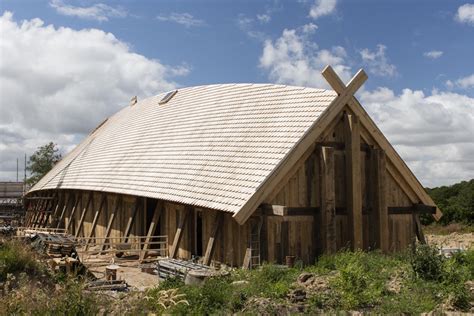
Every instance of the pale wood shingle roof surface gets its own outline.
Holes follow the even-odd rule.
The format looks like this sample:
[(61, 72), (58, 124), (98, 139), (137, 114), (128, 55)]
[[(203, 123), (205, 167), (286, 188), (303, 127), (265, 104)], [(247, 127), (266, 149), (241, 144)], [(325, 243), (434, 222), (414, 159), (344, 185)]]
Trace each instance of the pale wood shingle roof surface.
[(255, 192), (337, 96), (334, 91), (318, 89), (266, 84), (221, 84), (179, 89), (177, 94), (166, 104), (158, 105), (165, 93), (140, 101), (133, 106), (128, 106), (110, 118), (89, 136), (49, 172), (31, 191), (60, 188), (102, 191), (150, 197), (236, 213)]

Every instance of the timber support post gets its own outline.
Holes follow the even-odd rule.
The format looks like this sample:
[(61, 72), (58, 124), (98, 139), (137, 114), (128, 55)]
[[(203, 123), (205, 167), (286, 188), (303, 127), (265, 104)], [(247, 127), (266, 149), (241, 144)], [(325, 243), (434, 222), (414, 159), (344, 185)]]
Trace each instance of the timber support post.
[(142, 262), (145, 258), (148, 251), (149, 245), (150, 240), (151, 242), (151, 237), (154, 236), (156, 229), (164, 207), (162, 202), (161, 201), (157, 201), (156, 207), (155, 207), (153, 215), (147, 234), (143, 247), (142, 251), (140, 253), (139, 261)]
[(360, 128), (358, 119), (356, 116), (346, 113), (344, 116), (344, 128), (345, 150), (346, 180), (346, 201), (349, 217), (349, 228), (351, 240), (351, 246), (353, 250), (362, 249), (363, 247), (363, 239), (362, 228), (363, 224), (362, 215), (362, 204), (361, 181)]
[(176, 232), (175, 235), (172, 246), (170, 250), (170, 258), (175, 258), (177, 251), (179, 247), (179, 244), (181, 240), (186, 223), (189, 211), (189, 210), (185, 208), (183, 212), (181, 214), (178, 227)]
[(320, 177), (321, 181), (320, 190), (321, 203), (320, 222), (320, 226), (323, 249), (326, 253), (334, 253), (337, 251), (336, 238), (336, 208), (335, 201), (336, 203), (335, 190), (335, 165), (334, 148), (330, 147), (321, 147), (320, 156)]
[(222, 224), (223, 220), (223, 216), (222, 212), (218, 212), (218, 213), (215, 219), (210, 237), (207, 246), (205, 254), (203, 261), (203, 264), (208, 265), (210, 264), (214, 252), (215, 246), (215, 239), (216, 239), (219, 232), (219, 229)]
[(83, 227), (85, 216), (88, 210), (93, 198), (93, 194), (91, 190), (89, 193), (89, 196), (86, 203), (84, 207), (83, 206), (81, 202), (81, 207), (83, 207), (83, 211), (82, 211), (77, 230), (75, 233), (75, 237), (77, 238)]
[(88, 249), (88, 245), (91, 239), (95, 234), (95, 230), (98, 220), (99, 217), (102, 211), (103, 207), (106, 202), (106, 193), (103, 193), (101, 199), (100, 205), (95, 214), (93, 220), (91, 227), (91, 230), (89, 235), (89, 239), (87, 239), (85, 247), (86, 251)]
[(386, 180), (387, 176), (386, 161), (386, 157), (385, 152), (381, 149), (372, 149), (370, 152), (370, 171), (369, 185), (371, 209), (369, 217), (369, 226), (372, 237), (371, 240), (374, 244), (375, 247), (380, 249), (385, 253), (389, 251), (389, 225), (387, 201), (387, 187)]

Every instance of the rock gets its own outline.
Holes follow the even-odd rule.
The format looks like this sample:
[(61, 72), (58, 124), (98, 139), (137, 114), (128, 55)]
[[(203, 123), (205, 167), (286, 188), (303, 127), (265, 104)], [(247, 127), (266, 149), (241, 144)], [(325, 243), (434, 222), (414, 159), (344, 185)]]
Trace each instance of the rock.
[(304, 283), (309, 279), (313, 277), (314, 277), (314, 275), (310, 273), (305, 272), (301, 274), (298, 277), (298, 282), (300, 283)]
[(302, 302), (306, 300), (306, 291), (305, 291), (302, 289), (296, 289), (292, 291), (287, 295), (292, 303)]

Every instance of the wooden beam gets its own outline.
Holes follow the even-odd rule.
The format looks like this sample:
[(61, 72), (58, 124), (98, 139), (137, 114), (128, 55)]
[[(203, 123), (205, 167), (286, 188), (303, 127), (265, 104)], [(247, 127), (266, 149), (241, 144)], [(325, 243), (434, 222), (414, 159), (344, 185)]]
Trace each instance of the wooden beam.
[(93, 192), (91, 191), (89, 191), (89, 196), (81, 214), (81, 216), (79, 222), (78, 228), (75, 234), (75, 237), (78, 237), (83, 227), (85, 216), (93, 199)]
[(135, 203), (131, 214), (130, 214), (124, 233), (125, 240), (124, 238), (125, 243), (127, 243), (136, 217), (137, 211), (141, 201), (139, 197), (136, 197), (135, 199)]
[(251, 257), (252, 254), (251, 253), (252, 249), (249, 247), (247, 247), (245, 253), (243, 261), (242, 268), (246, 270), (250, 269)]
[(368, 181), (370, 189), (373, 193), (372, 199), (371, 203), (372, 207), (369, 218), (369, 228), (373, 233), (373, 240), (375, 243), (375, 247), (380, 249), (384, 252), (389, 252), (389, 224), (387, 204), (387, 184), (386, 180), (387, 176), (386, 160), (386, 156), (384, 151), (380, 149), (373, 149), (370, 154), (370, 161), (371, 177)]
[(182, 234), (185, 227), (189, 211), (185, 208), (182, 212), (180, 218), (179, 224), (176, 232), (175, 235), (172, 246), (170, 250), (170, 256), (171, 258), (175, 258), (179, 245), (180, 242), (183, 234)]
[(78, 192), (76, 194), (75, 202), (70, 214), (69, 213), (69, 218), (66, 229), (66, 232), (69, 232), (71, 225), (71, 224), (73, 221), (72, 217), (73, 218), (78, 205), (80, 200), (82, 199), (82, 193)]
[[(117, 195), (115, 199), (115, 204), (112, 213), (110, 214), (108, 223), (106, 228), (105, 237), (104, 235), (105, 238), (101, 246), (100, 247), (100, 251), (101, 251), (105, 250), (105, 246), (108, 240), (108, 238), (110, 234), (112, 226), (116, 217), (115, 215), (119, 208), (119, 206), (121, 203), (122, 202), (121, 195)], [(99, 256), (101, 253), (102, 252), (99, 252)], [(107, 202), (107, 206), (108, 208), (108, 204)]]
[(321, 223), (320, 227), (323, 249), (327, 253), (334, 253), (337, 251), (336, 238), (336, 211), (335, 202), (336, 198), (335, 193), (335, 165), (334, 148), (330, 147), (322, 147), (320, 151), (320, 192), (321, 210), (320, 215)]
[(346, 202), (349, 213), (349, 227), (351, 239), (351, 246), (353, 250), (359, 249), (363, 249), (363, 240), (362, 227), (363, 223), (362, 218), (362, 204), (361, 181), (360, 143), (360, 128), (358, 119), (356, 116), (346, 113), (344, 117), (345, 158), (346, 174)]
[[(353, 94), (357, 91), (367, 78), (367, 76), (363, 70), (359, 70), (355, 76), (351, 80), (343, 92), (338, 95), (308, 131), (305, 135), (285, 158), (280, 163), (260, 187), (245, 204), (240, 211), (234, 214), (233, 216), (239, 224), (243, 225), (246, 221), (258, 207), (282, 180), (285, 176), (308, 149), (312, 146), (316, 140), (326, 129), (340, 113), (350, 99), (353, 98)], [(331, 67), (326, 67), (322, 74), (326, 78), (327, 71)]]
[[(426, 244), (426, 240), (423, 233), (421, 223), (419, 219), (419, 215), (417, 213), (413, 213), (413, 222), (416, 236), (421, 244)], [(436, 212), (435, 210), (434, 212)]]
[(420, 204), (413, 204), (413, 206), (404, 206), (388, 207), (388, 213), (389, 215), (393, 215), (397, 214), (399, 215), (416, 213), (417, 214), (436, 214), (436, 208), (437, 207)]
[(95, 234), (95, 230), (98, 220), (99, 217), (102, 211), (103, 207), (106, 202), (106, 193), (103, 193), (102, 196), (99, 208), (96, 210), (91, 227), (91, 230), (89, 235), (89, 239), (87, 239), (85, 247), (86, 251), (88, 249), (88, 245), (90, 241), (90, 240)]
[(261, 206), (264, 215), (271, 216), (283, 216), (281, 217), (288, 216), (288, 217), (295, 216), (312, 216), (320, 211), (320, 207), (291, 207), (279, 205), (263, 204)]
[(156, 205), (150, 225), (147, 234), (140, 256), (139, 261), (142, 262), (146, 256), (149, 247), (149, 243), (151, 239), (154, 235), (160, 218), (164, 207), (163, 202), (158, 200)]
[(210, 237), (207, 246), (204, 258), (203, 260), (203, 264), (208, 265), (210, 264), (214, 251), (215, 240), (219, 231), (219, 229), (222, 225), (223, 219), (224, 217), (222, 212), (218, 212), (214, 222)]
[(63, 221), (66, 210), (71, 201), (72, 192), (71, 191), (68, 195), (66, 202), (63, 207), (63, 209), (60, 216), (59, 220), (58, 220), (56, 228), (60, 228), (62, 221)]

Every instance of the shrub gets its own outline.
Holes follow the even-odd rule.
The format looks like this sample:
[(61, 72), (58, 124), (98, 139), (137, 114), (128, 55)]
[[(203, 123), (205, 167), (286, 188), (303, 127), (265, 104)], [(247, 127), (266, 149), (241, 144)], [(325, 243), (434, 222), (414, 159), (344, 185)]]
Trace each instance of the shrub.
[(385, 291), (385, 285), (389, 277), (388, 268), (386, 264), (386, 258), (380, 254), (358, 251), (356, 252), (344, 252), (335, 256), (335, 263), (339, 273), (337, 277), (332, 280), (331, 285), (338, 294), (341, 300), (341, 307), (349, 309), (373, 306), (379, 302)]
[(428, 245), (419, 245), (414, 249), (410, 258), (410, 262), (413, 270), (416, 276), (425, 280), (430, 281), (438, 281), (442, 276), (443, 271), (444, 257), (439, 254), (439, 249)]

